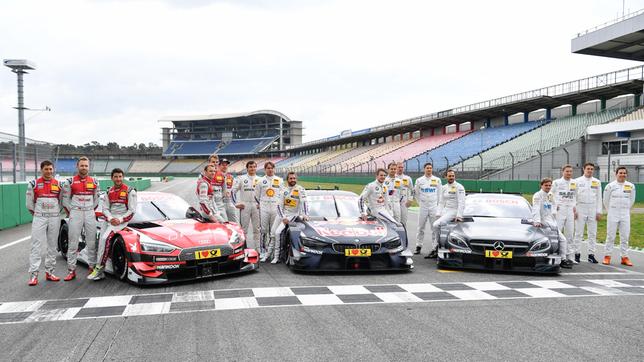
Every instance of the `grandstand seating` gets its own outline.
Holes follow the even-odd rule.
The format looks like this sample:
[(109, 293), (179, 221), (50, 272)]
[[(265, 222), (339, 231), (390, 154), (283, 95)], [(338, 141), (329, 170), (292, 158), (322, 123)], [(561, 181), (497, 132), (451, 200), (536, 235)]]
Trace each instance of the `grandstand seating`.
[(217, 154), (222, 155), (232, 155), (251, 154), (255, 154), (262, 150), (273, 142), (278, 137), (264, 137), (266, 138), (243, 139), (235, 139), (217, 151)]
[(122, 169), (125, 173), (129, 172), (130, 165), (132, 164), (132, 160), (109, 160), (107, 165), (106, 168), (106, 173), (110, 173), (114, 168), (118, 168)]
[(73, 159), (58, 159), (55, 163), (55, 172), (58, 174), (65, 174), (63, 175), (71, 174), (75, 174), (77, 169), (76, 166), (77, 160)]
[(470, 131), (466, 131), (464, 132), (459, 132), (433, 136), (424, 137), (417, 140), (390, 153), (381, 156), (374, 160), (379, 166), (384, 160), (386, 164), (393, 161), (403, 161), (412, 158), (446, 143), (470, 133)]
[[(516, 164), (537, 155), (537, 150), (546, 151), (564, 144), (572, 140), (582, 137), (588, 126), (605, 123), (623, 115), (628, 109), (609, 110), (599, 113), (584, 114), (556, 119), (540, 127), (513, 139), (499, 146), (482, 153), (484, 170), (492, 170), (512, 167), (512, 156)], [(473, 170), (480, 170), (480, 158), (476, 157), (465, 161), (462, 165), (455, 166), (456, 169)]]
[(106, 168), (108, 163), (108, 160), (91, 160), (90, 164), (91, 170), (90, 174), (100, 174), (105, 173)]
[(165, 156), (196, 156), (209, 155), (215, 152), (220, 144), (220, 140), (200, 140), (198, 141), (192, 140), (188, 141), (171, 141), (168, 147), (163, 154)]
[(206, 161), (202, 160), (182, 159), (175, 159), (168, 163), (168, 164), (160, 173), (190, 173), (197, 172)]
[[(363, 152), (350, 159), (343, 161), (340, 165), (340, 169), (352, 170), (361, 169), (360, 165), (370, 165), (381, 156), (389, 154), (400, 148), (412, 143), (418, 139), (409, 139), (407, 140), (394, 141), (376, 145), (375, 147), (369, 149), (368, 152)], [(380, 163), (373, 166), (381, 167)], [(369, 168), (370, 167), (366, 167), (365, 170)]]
[(313, 159), (320, 154), (308, 154), (306, 155), (299, 155), (287, 158), (283, 160), (276, 164), (277, 172), (286, 172), (294, 165)]
[(291, 165), (291, 169), (297, 172), (300, 172), (309, 168), (315, 166), (321, 165), (347, 152), (353, 150), (350, 148), (346, 148), (348, 149), (331, 150), (319, 153), (316, 155), (317, 157), (306, 158), (296, 163)]
[(420, 172), (423, 164), (427, 162), (432, 162), (435, 170), (443, 170), (452, 165), (457, 163), (463, 159), (467, 159), (485, 150), (489, 149), (531, 130), (544, 123), (540, 122), (529, 122), (513, 124), (507, 126), (493, 127), (475, 131), (445, 144), (434, 149), (430, 152), (424, 153), (406, 161), (406, 169), (410, 172)]
[(168, 160), (135, 160), (131, 166), (130, 165), (129, 173), (158, 173), (168, 164)]
[(614, 122), (620, 122), (638, 120), (644, 120), (644, 108), (638, 108), (614, 120)]

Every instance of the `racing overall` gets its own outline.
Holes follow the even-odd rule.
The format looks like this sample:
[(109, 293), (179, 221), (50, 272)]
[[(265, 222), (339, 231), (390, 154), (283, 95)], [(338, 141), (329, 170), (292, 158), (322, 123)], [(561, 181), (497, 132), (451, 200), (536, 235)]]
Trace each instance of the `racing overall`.
[[(576, 182), (572, 179), (567, 181), (563, 177), (554, 181), (553, 180), (551, 193), (554, 195), (554, 208), (553, 213), (555, 216), (559, 231), (562, 231), (567, 240), (573, 240), (573, 233), (575, 220), (574, 219), (576, 200)], [(567, 250), (569, 256), (572, 256), (572, 250)]]
[(202, 175), (197, 181), (197, 186), (196, 193), (200, 208), (201, 213), (204, 218), (212, 222), (225, 222), (220, 209), (218, 209), (217, 205), (214, 201), (214, 189), (212, 180), (205, 175)]
[(53, 274), (56, 264), (56, 257), (57, 247), (60, 225), (60, 213), (62, 206), (62, 191), (59, 182), (54, 178), (47, 180), (41, 177), (36, 180), (32, 180), (27, 184), (26, 199), (26, 207), (33, 216), (32, 223), (30, 260), (29, 273), (32, 275), (37, 275), (42, 259), (42, 244), (47, 245), (47, 251), (45, 259), (45, 268), (46, 272)]
[(223, 172), (217, 171), (214, 176), (212, 180), (212, 189), (213, 201), (219, 214), (224, 222), (228, 221), (225, 202), (225, 193), (226, 189), (225, 176)]
[(567, 250), (567, 240), (558, 227), (554, 212), (554, 197), (552, 193), (547, 193), (541, 190), (534, 194), (532, 202), (533, 203), (532, 214), (534, 223), (541, 223), (542, 225), (557, 229), (559, 236), (559, 254), (562, 260), (566, 260)]
[(577, 191), (577, 206), (576, 204), (577, 218), (575, 224), (575, 231), (573, 241), (569, 246), (571, 253), (579, 254), (585, 226), (587, 225), (588, 239), (588, 254), (595, 254), (596, 250), (597, 232), (597, 221), (596, 217), (602, 213), (602, 199), (601, 184), (599, 180), (593, 177), (588, 178), (581, 176), (575, 180)]
[(382, 220), (398, 224), (398, 223), (392, 216), (386, 206), (387, 188), (384, 184), (376, 180), (366, 185), (361, 194), (359, 200), (359, 209), (362, 215), (366, 216), (368, 214)]
[[(275, 242), (273, 263), (278, 262), (281, 250), (281, 234), (286, 226), (283, 221), (284, 218), (292, 221), (299, 216), (308, 216), (308, 208), (306, 196), (306, 190), (301, 186), (296, 184), (294, 187), (287, 186), (280, 192), (280, 196), (277, 203), (277, 210), (278, 216), (273, 227), (275, 231)], [(272, 247), (270, 244), (268, 254), (270, 255)]]
[(428, 178), (425, 176), (421, 176), (416, 181), (414, 188), (414, 193), (419, 205), (418, 228), (416, 242), (416, 248), (421, 247), (422, 249), (426, 225), (429, 220), (430, 233), (432, 236), (429, 243), (436, 237), (433, 234), (433, 223), (438, 219), (438, 208), (440, 197), (442, 184), (440, 178), (433, 176)]
[[(106, 262), (110, 255), (111, 244), (113, 235), (118, 231), (123, 230), (134, 215), (137, 205), (137, 199), (136, 190), (123, 183), (120, 187), (112, 186), (108, 191), (103, 204), (103, 215), (106, 220), (105, 227), (101, 232), (97, 253), (97, 265), (100, 265), (101, 269), (104, 268)], [(113, 218), (117, 218), (119, 222), (118, 225), (112, 225), (109, 221)]]
[(390, 212), (393, 216), (396, 221), (400, 223), (401, 221), (401, 212), (402, 188), (403, 183), (401, 179), (396, 176), (392, 177), (387, 176), (384, 182), (384, 185), (386, 189), (386, 201), (387, 207)]
[(232, 174), (226, 173), (224, 176), (224, 187), (223, 200), (225, 207), (225, 214), (227, 221), (239, 223), (238, 213), (239, 215), (239, 211), (234, 205), (232, 196), (234, 183), (234, 178)]
[(440, 226), (449, 222), (455, 218), (462, 218), (465, 204), (465, 188), (459, 183), (455, 181), (452, 184), (448, 183), (440, 187), (440, 194), (438, 204), (438, 218), (432, 225), (432, 229), (435, 241), (435, 245), (438, 245), (438, 239), (439, 235), (438, 231)]
[(401, 174), (396, 176), (401, 179), (402, 183), (400, 207), (400, 220), (402, 224), (406, 226), (408, 215), (408, 208), (406, 204), (409, 201), (414, 201), (414, 188), (413, 181), (409, 175)]
[(279, 193), (282, 189), (283, 185), (283, 181), (281, 177), (275, 176), (266, 176), (259, 178), (255, 190), (255, 197), (256, 201), (259, 205), (260, 225), (261, 240), (260, 245), (260, 254), (263, 254), (260, 260), (266, 261), (270, 256), (271, 249), (267, 254), (266, 248), (274, 244), (274, 232), (271, 231), (277, 217), (277, 204)]
[(631, 183), (627, 181), (620, 183), (614, 181), (605, 186), (604, 197), (604, 205), (607, 211), (607, 237), (605, 247), (605, 255), (611, 255), (613, 248), (617, 230), (619, 230), (620, 238), (620, 248), (622, 257), (627, 257), (628, 253), (630, 230), (630, 211), (635, 201), (636, 193), (635, 186)]
[(96, 236), (97, 224), (95, 211), (98, 206), (100, 189), (98, 181), (89, 176), (83, 178), (79, 175), (76, 175), (63, 184), (63, 205), (69, 216), (68, 233), (68, 247), (67, 256), (68, 270), (73, 272), (76, 268), (78, 251), (78, 245), (81, 235), (81, 231), (84, 231), (88, 262), (90, 269), (96, 264)]
[(249, 176), (248, 173), (237, 177), (234, 183), (231, 195), (234, 204), (243, 204), (244, 206), (240, 213), (240, 223), (248, 241), (248, 236), (251, 224), (252, 222), (252, 226), (254, 245), (254, 249), (259, 249), (260, 231), (260, 224), (259, 211), (255, 199), (255, 187), (258, 180), (258, 176)]

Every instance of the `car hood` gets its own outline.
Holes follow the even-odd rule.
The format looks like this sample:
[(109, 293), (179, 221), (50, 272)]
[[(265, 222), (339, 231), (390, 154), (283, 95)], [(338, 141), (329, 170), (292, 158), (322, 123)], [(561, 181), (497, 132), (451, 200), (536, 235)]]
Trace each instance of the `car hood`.
[(234, 230), (238, 232), (236, 225), (232, 224), (208, 223), (204, 223), (191, 219), (184, 220), (171, 220), (155, 222), (156, 227), (134, 228), (137, 231), (153, 239), (167, 243), (183, 249), (184, 248), (198, 247), (212, 245), (227, 245)]
[(528, 242), (540, 239), (547, 235), (542, 230), (529, 224), (522, 224), (521, 219), (515, 218), (499, 218), (473, 217), (473, 221), (469, 221), (458, 223), (451, 231), (465, 236), (469, 240), (489, 240), (512, 241), (523, 241)]
[(304, 236), (310, 237), (317, 236), (320, 240), (339, 242), (348, 242), (373, 243), (382, 242), (398, 236), (397, 232), (384, 223), (379, 220), (374, 220), (364, 221), (357, 218), (334, 218), (336, 219), (318, 220), (310, 220), (305, 223)]

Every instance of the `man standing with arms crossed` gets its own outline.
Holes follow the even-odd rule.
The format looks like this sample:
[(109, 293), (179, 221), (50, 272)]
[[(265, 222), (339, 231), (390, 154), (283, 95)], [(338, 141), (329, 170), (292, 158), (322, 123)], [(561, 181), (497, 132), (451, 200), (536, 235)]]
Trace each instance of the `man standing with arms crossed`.
[(57, 244), (60, 226), (60, 212), (62, 208), (62, 191), (59, 182), (53, 177), (54, 167), (51, 161), (45, 160), (40, 163), (41, 177), (28, 183), (26, 194), (26, 207), (33, 216), (32, 220), (30, 261), (28, 286), (34, 286), (38, 284), (38, 274), (42, 259), (42, 244), (46, 244), (47, 250), (45, 260), (46, 280), (57, 282), (61, 279), (54, 275), (56, 263), (56, 256)]
[(223, 194), (224, 212), (227, 220), (231, 222), (239, 222), (238, 213), (236, 208), (233, 202), (233, 193), (234, 179), (233, 175), (227, 172), (227, 169), (230, 162), (225, 158), (220, 161), (219, 166), (219, 171), (223, 174), (224, 180), (223, 190)]
[(402, 224), (406, 227), (407, 220), (408, 214), (408, 209), (414, 199), (414, 187), (412, 178), (404, 173), (404, 162), (397, 162), (397, 177), (402, 180), (401, 196), (400, 205), (400, 220)]
[(115, 233), (125, 228), (134, 215), (137, 205), (137, 199), (136, 190), (123, 183), (124, 173), (119, 167), (112, 170), (111, 175), (113, 186), (109, 188), (103, 202), (103, 215), (107, 221), (105, 229), (101, 231), (97, 253), (97, 263), (92, 272), (88, 275), (87, 279), (96, 281), (104, 279), (104, 270), (106, 262), (110, 255), (111, 244)]
[(447, 184), (441, 187), (441, 192), (439, 198), (439, 205), (437, 215), (438, 219), (432, 224), (432, 228), (435, 248), (425, 258), (430, 259), (437, 258), (438, 237), (439, 237), (438, 231), (441, 225), (453, 221), (458, 222), (462, 221), (466, 195), (464, 187), (456, 181), (455, 171), (449, 168), (446, 173)]
[(240, 222), (248, 241), (248, 236), (252, 225), (253, 239), (255, 244), (254, 247), (258, 252), (260, 248), (260, 226), (259, 209), (255, 200), (255, 189), (259, 178), (256, 174), (257, 164), (255, 161), (248, 161), (246, 164), (247, 173), (239, 176), (235, 180), (231, 194), (235, 207), (240, 210)]
[(359, 209), (361, 213), (361, 219), (365, 221), (368, 219), (368, 215), (375, 217), (382, 220), (396, 224), (399, 224), (392, 216), (387, 208), (387, 188), (384, 183), (387, 173), (385, 169), (380, 168), (376, 172), (376, 180), (366, 185), (359, 198)]
[(385, 178), (384, 185), (387, 191), (386, 199), (387, 201), (387, 207), (394, 218), (397, 222), (401, 223), (401, 210), (402, 188), (402, 180), (396, 176), (397, 169), (397, 165), (394, 161), (388, 165), (388, 176)]
[(533, 224), (536, 227), (549, 227), (558, 231), (559, 237), (559, 254), (561, 258), (560, 266), (563, 268), (571, 269), (573, 265), (572, 261), (566, 259), (567, 251), (567, 241), (565, 237), (559, 229), (553, 212), (555, 207), (554, 204), (554, 197), (551, 192), (552, 184), (552, 180), (549, 178), (545, 178), (540, 181), (540, 191), (534, 194), (532, 200), (533, 206), (532, 210)]
[(441, 179), (432, 175), (433, 167), (431, 163), (424, 164), (424, 175), (417, 179), (414, 188), (414, 194), (419, 205), (418, 225), (418, 229), (416, 241), (416, 248), (414, 252), (415, 255), (420, 254), (423, 244), (426, 224), (429, 222), (430, 234), (430, 254), (433, 258), (435, 251), (433, 243), (434, 238), (432, 225), (438, 219), (438, 208), (440, 197), (442, 184)]
[[(288, 224), (296, 218), (302, 216), (304, 220), (308, 220), (308, 206), (306, 196), (306, 191), (303, 186), (297, 185), (297, 177), (294, 171), (287, 174), (287, 186), (280, 192), (280, 196), (277, 203), (277, 207), (278, 217), (274, 226), (275, 232), (275, 238), (274, 257), (271, 264), (279, 263), (281, 248), (281, 234)], [(269, 246), (269, 254), (271, 247)]]
[(587, 224), (588, 240), (588, 262), (596, 264), (598, 263), (594, 255), (596, 251), (597, 231), (597, 221), (601, 220), (602, 208), (602, 197), (601, 184), (599, 180), (593, 177), (595, 167), (593, 163), (586, 163), (583, 168), (584, 174), (575, 180), (577, 191), (577, 203), (576, 207), (577, 215), (575, 226), (574, 238), (572, 242), (569, 246), (575, 255), (575, 260), (580, 263), (580, 247), (584, 232), (584, 228)]
[(68, 245), (67, 257), (68, 269), (68, 273), (64, 280), (70, 281), (76, 278), (76, 270), (79, 240), (81, 236), (81, 232), (84, 231), (89, 268), (90, 274), (96, 263), (97, 252), (96, 237), (97, 224), (95, 211), (98, 206), (100, 189), (98, 181), (88, 175), (90, 163), (88, 157), (80, 157), (77, 162), (77, 175), (70, 178), (63, 185), (63, 205), (69, 216)]
[[(554, 206), (553, 213), (555, 216), (559, 230), (563, 233), (567, 241), (572, 241), (574, 233), (574, 224), (576, 216), (576, 183), (572, 178), (573, 170), (572, 166), (567, 164), (562, 167), (562, 177), (553, 182), (551, 191), (554, 197)], [(573, 260), (572, 253), (572, 248), (568, 248), (567, 260)], [(572, 263), (578, 264), (577, 260)]]
[(620, 237), (621, 265), (633, 266), (628, 256), (630, 229), (630, 211), (635, 202), (636, 194), (635, 186), (630, 182), (626, 181), (627, 175), (627, 169), (622, 166), (616, 168), (616, 180), (606, 185), (604, 193), (604, 205), (608, 213), (607, 220), (607, 237), (605, 247), (605, 256), (603, 262), (606, 265), (610, 264), (612, 252), (617, 230), (619, 230)]
[[(274, 174), (275, 165), (269, 161), (264, 164), (265, 176), (260, 178), (255, 189), (255, 199), (259, 207), (261, 239), (260, 248), (261, 262), (265, 262), (269, 258), (272, 251), (271, 246), (275, 245), (274, 235), (272, 229), (277, 219), (277, 204), (278, 198), (283, 186), (283, 180)], [(266, 250), (267, 246), (270, 249)]]

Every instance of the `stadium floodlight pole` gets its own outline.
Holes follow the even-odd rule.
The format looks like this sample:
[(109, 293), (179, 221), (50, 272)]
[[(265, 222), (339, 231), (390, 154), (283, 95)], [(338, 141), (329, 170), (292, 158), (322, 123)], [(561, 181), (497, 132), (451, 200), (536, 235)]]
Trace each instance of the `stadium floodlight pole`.
[(25, 167), (25, 142), (24, 115), (24, 102), (23, 75), (27, 73), (27, 70), (35, 70), (36, 68), (34, 63), (24, 59), (4, 59), (3, 64), (9, 68), (17, 75), (17, 82), (18, 104), (16, 108), (18, 111), (19, 145), (18, 154), (18, 162), (20, 169), (19, 180), (24, 181), (26, 176)]

